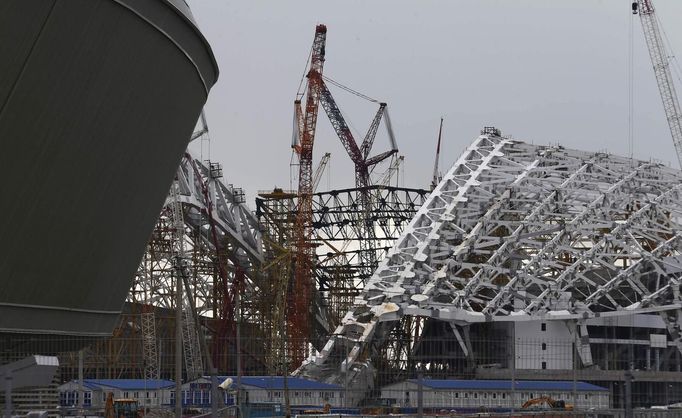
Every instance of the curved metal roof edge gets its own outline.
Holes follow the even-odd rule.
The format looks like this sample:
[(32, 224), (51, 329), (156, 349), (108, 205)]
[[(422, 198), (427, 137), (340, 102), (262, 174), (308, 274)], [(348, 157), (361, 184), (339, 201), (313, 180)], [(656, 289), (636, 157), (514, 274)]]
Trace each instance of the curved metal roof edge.
[[(105, 387), (124, 390), (149, 389), (162, 389), (174, 387), (175, 382), (163, 379), (84, 379), (83, 384), (94, 389), (95, 388)], [(79, 383), (75, 378), (70, 382)]]
[(165, 36), (181, 50), (195, 67), (202, 83), (208, 96), (210, 90), (218, 80), (220, 71), (212, 49), (208, 41), (198, 27), (194, 20), (188, 5), (185, 2), (187, 12), (183, 12), (176, 4), (177, 0), (158, 0), (158, 2), (164, 4), (183, 20), (195, 33), (199, 38), (200, 41), (205, 47), (214, 70), (215, 78), (210, 86), (208, 84), (201, 69), (197, 63), (179, 43), (159, 26), (139, 11), (131, 4), (126, 0), (110, 0), (129, 10), (135, 14), (140, 18), (155, 28)]
[[(279, 386), (272, 386), (273, 382), (274, 384), (283, 382), (284, 376), (259, 375), (257, 376), (242, 376), (242, 385), (258, 387), (262, 389), (266, 389), (271, 388), (275, 389)], [(315, 390), (341, 390), (342, 386), (335, 384), (318, 381), (296, 376), (287, 376), (288, 382), (290, 389), (298, 383), (302, 383), (308, 386), (313, 386), (308, 389)], [(233, 379), (233, 384), (237, 384), (237, 377), (235, 376), (220, 375), (215, 377), (220, 381), (222, 381), (229, 377)], [(211, 376), (203, 376), (195, 380), (201, 379), (210, 380)], [(294, 390), (304, 389), (303, 385), (299, 388)], [(193, 383), (191, 381), (185, 383)]]
[[(190, 7), (186, 1), (182, 0), (162, 0), (166, 3), (177, 13), (192, 26), (193, 29), (198, 35), (207, 48), (215, 70), (216, 76), (216, 83), (219, 77), (219, 67), (215, 58), (212, 48), (210, 44), (199, 28), (198, 24), (195, 20)], [(177, 4), (181, 2), (186, 6), (186, 11), (181, 10), (181, 8)]]

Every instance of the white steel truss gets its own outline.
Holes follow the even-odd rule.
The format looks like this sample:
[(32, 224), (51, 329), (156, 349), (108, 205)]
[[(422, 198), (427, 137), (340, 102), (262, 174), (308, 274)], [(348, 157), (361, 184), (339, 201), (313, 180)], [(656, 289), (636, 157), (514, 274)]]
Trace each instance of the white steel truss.
[[(201, 253), (202, 248), (210, 248), (215, 254), (215, 242), (220, 243), (222, 252), (228, 256), (227, 273), (230, 277), (229, 284), (233, 281), (234, 266), (239, 265), (250, 277), (263, 260), (262, 236), (255, 214), (245, 205), (241, 191), (222, 182), (220, 168), (212, 164), (206, 165), (187, 152), (183, 157), (178, 170), (178, 175), (171, 189), (176, 191), (177, 199), (180, 203), (185, 233), (180, 235), (189, 257), (203, 260), (207, 266), (215, 262), (213, 255)], [(173, 194), (169, 193), (159, 218), (159, 222), (152, 238), (138, 270), (128, 301), (174, 309), (173, 259), (171, 246), (152, 246), (152, 242), (174, 242)], [(213, 274), (203, 274), (196, 265), (190, 279), (199, 316), (213, 316), (215, 307), (211, 304), (214, 294)], [(246, 289), (254, 291), (255, 285), (248, 281)]]
[(486, 129), (464, 152), (422, 206), (368, 282), (355, 304), (320, 354), (297, 371), (301, 374), (329, 381), (367, 380), (369, 350), (377, 345), (403, 316), (427, 317), (459, 325), (497, 321), (565, 321), (570, 329), (586, 329), (582, 324), (589, 318), (659, 313), (667, 325), (671, 343), (682, 350), (680, 279), (682, 272), (682, 172), (662, 165), (600, 153), (591, 153), (554, 146), (537, 146), (500, 136), (497, 130)]
[(206, 165), (186, 152), (178, 171), (179, 199), (183, 206), (190, 208), (193, 216), (186, 216), (186, 221), (194, 221), (194, 227), (205, 229), (208, 234), (209, 227), (206, 222), (200, 222), (200, 212), (206, 212), (216, 228), (219, 242), (227, 242), (230, 246), (226, 251), (238, 258), (243, 268), (250, 269), (251, 263), (261, 263), (263, 259), (263, 245), (257, 217), (245, 204), (241, 190), (225, 184), (220, 180), (222, 176), (222, 169), (213, 164)]

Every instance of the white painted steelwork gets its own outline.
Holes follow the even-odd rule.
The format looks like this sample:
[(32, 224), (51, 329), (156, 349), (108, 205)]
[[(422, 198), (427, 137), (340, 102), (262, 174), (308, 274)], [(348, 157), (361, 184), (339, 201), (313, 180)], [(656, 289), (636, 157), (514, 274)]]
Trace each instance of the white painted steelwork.
[(682, 237), (679, 232), (682, 219), (682, 172), (651, 162), (639, 161), (602, 153), (591, 153), (554, 146), (538, 146), (499, 136), (499, 130), (487, 129), (466, 150), (440, 182), (376, 270), (350, 312), (319, 355), (297, 371), (301, 374), (332, 382), (353, 378), (365, 383), (371, 366), (365, 361), (402, 316), (420, 316), (449, 322), (457, 335), (457, 326), (475, 323), (501, 321), (564, 321), (578, 345), (583, 364), (590, 364), (586, 320), (657, 312), (665, 323), (671, 343), (682, 350), (680, 284)]
[[(178, 198), (183, 205), (193, 209), (196, 215), (196, 211), (206, 211), (216, 226), (219, 234), (218, 240), (222, 242), (226, 240), (230, 247), (227, 252), (236, 255), (247, 269), (252, 262), (259, 263), (263, 261), (262, 237), (259, 230), (257, 217), (245, 204), (243, 198), (243, 192), (223, 183), (218, 175), (196, 158), (187, 152), (181, 161), (178, 178), (180, 190)], [(167, 207), (171, 204), (173, 198), (169, 195), (166, 202)], [(199, 217), (186, 217), (186, 221), (190, 221)], [(195, 227), (200, 225), (195, 221)]]
[[(241, 190), (222, 182), (220, 170), (217, 165), (206, 165), (187, 151), (181, 161), (171, 191), (176, 187), (177, 199), (182, 205), (182, 215), (185, 231), (182, 238), (189, 254), (201, 247), (209, 248), (215, 251), (216, 241), (220, 246), (220, 250), (228, 255), (227, 274), (231, 277), (234, 273), (234, 266), (240, 266), (252, 280), (257, 267), (263, 260), (263, 243), (256, 216), (243, 202)], [(159, 307), (174, 309), (175, 303), (173, 299), (175, 293), (172, 276), (173, 269), (171, 247), (162, 252), (148, 250), (138, 269), (132, 289), (128, 296), (128, 302), (134, 302), (152, 304)], [(200, 316), (213, 316), (214, 276), (194, 272), (192, 281), (193, 289), (197, 311)], [(161, 213), (159, 222), (166, 221), (172, 223), (173, 194), (169, 193)], [(173, 242), (170, 232), (176, 227), (170, 227), (163, 238)], [(255, 286), (249, 279), (247, 283), (247, 291), (253, 291)], [(229, 283), (234, 281), (230, 278)]]

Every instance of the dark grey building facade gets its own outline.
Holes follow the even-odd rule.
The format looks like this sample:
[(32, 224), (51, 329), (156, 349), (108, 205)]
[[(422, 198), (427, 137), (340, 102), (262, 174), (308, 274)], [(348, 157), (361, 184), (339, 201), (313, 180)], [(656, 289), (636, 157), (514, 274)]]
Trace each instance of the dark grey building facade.
[(218, 69), (210, 47), (198, 29), (184, 0), (5, 0), (0, 3), (0, 176), (2, 183), (0, 205), (0, 333), (58, 334), (73, 336), (103, 336), (111, 333), (171, 181), (211, 87), (217, 81)]

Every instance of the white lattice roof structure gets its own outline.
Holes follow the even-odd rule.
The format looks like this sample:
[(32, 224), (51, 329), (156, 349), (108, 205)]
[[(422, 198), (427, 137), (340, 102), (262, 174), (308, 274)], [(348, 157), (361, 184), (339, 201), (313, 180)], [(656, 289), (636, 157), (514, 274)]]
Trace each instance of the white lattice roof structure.
[(630, 315), (637, 313), (660, 313), (666, 323), (670, 337), (680, 349), (680, 273), (682, 269), (680, 226), (682, 222), (682, 172), (656, 163), (635, 160), (602, 153), (584, 152), (556, 146), (538, 146), (499, 136), (499, 131), (489, 130), (469, 146), (432, 193), (375, 272), (357, 301), (355, 310), (350, 312), (320, 355), (302, 369), (304, 374), (323, 376), (353, 365), (372, 340), (380, 339), (388, 325), (404, 315), (428, 317), (458, 324), (497, 321), (554, 320), (579, 322), (596, 317)]

